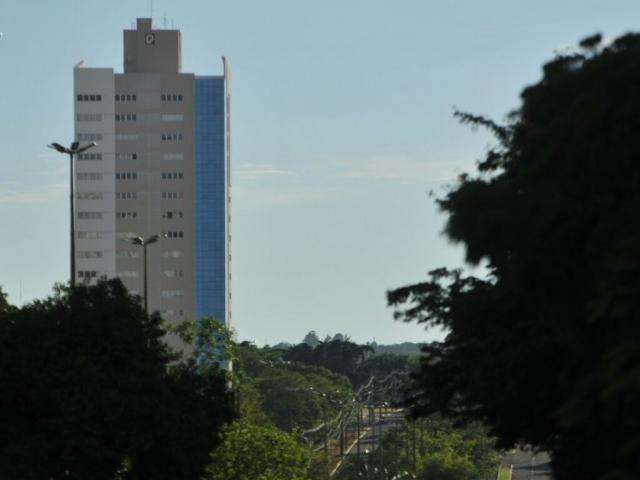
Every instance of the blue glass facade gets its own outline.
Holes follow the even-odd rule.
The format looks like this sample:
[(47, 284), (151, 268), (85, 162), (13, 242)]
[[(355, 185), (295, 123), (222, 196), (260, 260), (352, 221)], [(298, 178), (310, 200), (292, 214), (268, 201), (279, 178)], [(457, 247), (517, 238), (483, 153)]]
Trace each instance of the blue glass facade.
[(195, 192), (196, 204), (195, 235), (195, 277), (196, 299), (196, 320), (211, 315), (223, 322), (227, 322), (227, 227), (227, 192), (225, 111), (226, 97), (224, 77), (195, 77)]

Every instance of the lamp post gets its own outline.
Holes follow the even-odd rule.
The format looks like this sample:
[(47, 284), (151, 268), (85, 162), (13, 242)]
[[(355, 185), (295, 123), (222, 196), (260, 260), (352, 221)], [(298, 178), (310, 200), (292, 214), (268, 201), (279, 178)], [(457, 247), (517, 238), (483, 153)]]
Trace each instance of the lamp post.
[(151, 244), (156, 243), (164, 234), (157, 234), (151, 236), (146, 239), (140, 236), (128, 239), (128, 241), (134, 245), (138, 245), (143, 247), (143, 281), (144, 303), (144, 310), (148, 315), (148, 307), (147, 272), (147, 246)]
[(75, 287), (75, 252), (74, 209), (75, 200), (74, 197), (74, 155), (81, 153), (97, 145), (94, 141), (81, 147), (79, 142), (73, 142), (69, 148), (65, 147), (58, 143), (53, 143), (47, 146), (61, 153), (69, 155), (70, 165), (70, 245), (71, 259), (70, 268), (71, 272), (70, 279), (70, 284), (72, 288)]

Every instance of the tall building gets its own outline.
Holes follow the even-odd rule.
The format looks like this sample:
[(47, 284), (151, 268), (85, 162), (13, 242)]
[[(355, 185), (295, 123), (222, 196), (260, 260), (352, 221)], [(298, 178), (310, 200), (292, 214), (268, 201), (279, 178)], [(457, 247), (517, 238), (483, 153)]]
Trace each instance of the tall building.
[(132, 237), (148, 238), (156, 234), (165, 234), (158, 242), (148, 246), (148, 303), (150, 311), (159, 311), (169, 322), (213, 316), (228, 324), (231, 316), (230, 185), (230, 97), (228, 64), (223, 56), (223, 75), (199, 76), (181, 71), (181, 35), (179, 30), (154, 29), (150, 18), (139, 18), (136, 30), (124, 30), (123, 73), (114, 73), (113, 68), (88, 68), (81, 62), (74, 69), (75, 137), (81, 143), (96, 141), (97, 146), (79, 155), (75, 163), (75, 234), (76, 278), (78, 282), (90, 282), (100, 277), (119, 277), (132, 292), (143, 294), (143, 250), (129, 241)]

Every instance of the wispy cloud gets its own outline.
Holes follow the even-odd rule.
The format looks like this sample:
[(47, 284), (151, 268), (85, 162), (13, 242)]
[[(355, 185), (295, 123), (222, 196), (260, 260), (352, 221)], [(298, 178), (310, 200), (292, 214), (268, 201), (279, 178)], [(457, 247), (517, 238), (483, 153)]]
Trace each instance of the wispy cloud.
[(383, 182), (404, 185), (441, 183), (453, 181), (462, 173), (470, 170), (473, 166), (473, 161), (467, 158), (455, 158), (432, 160), (427, 155), (411, 154), (382, 154), (378, 155), (359, 156), (337, 159), (333, 159), (336, 175), (341, 178), (373, 182)]
[(47, 203), (61, 199), (68, 195), (68, 184), (58, 183), (39, 186), (26, 186), (17, 182), (5, 182), (0, 184), (0, 204), (18, 205), (27, 204), (36, 204)]
[(240, 164), (234, 173), (239, 180), (254, 180), (269, 177), (274, 178), (272, 177), (294, 176), (298, 174), (290, 170), (282, 169), (277, 168), (270, 164), (259, 164), (243, 163), (245, 164)]

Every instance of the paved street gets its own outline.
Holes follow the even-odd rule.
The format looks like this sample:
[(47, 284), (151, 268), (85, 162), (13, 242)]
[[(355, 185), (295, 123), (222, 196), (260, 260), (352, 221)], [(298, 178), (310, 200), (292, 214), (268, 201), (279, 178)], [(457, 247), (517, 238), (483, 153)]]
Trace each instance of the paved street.
[(513, 465), (513, 473), (512, 480), (549, 480), (552, 478), (551, 473), (552, 473), (550, 459), (547, 453), (541, 452), (534, 454), (529, 451), (516, 450), (505, 455), (502, 461), (503, 465)]

